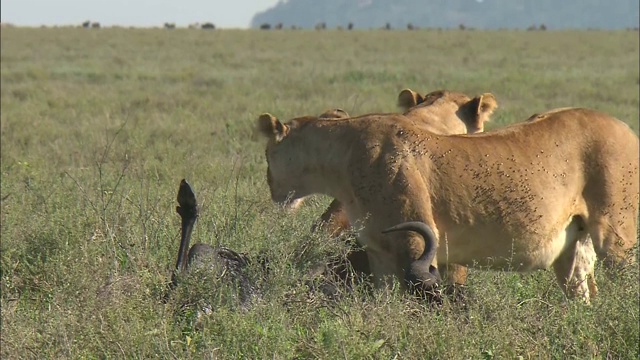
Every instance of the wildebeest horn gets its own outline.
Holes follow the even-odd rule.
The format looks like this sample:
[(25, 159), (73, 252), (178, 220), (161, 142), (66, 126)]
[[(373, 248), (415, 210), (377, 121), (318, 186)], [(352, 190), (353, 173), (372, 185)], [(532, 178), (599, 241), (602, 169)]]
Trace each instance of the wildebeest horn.
[(176, 207), (176, 212), (180, 215), (182, 220), (181, 229), (181, 241), (176, 266), (176, 270), (172, 278), (172, 283), (174, 287), (176, 284), (176, 273), (185, 270), (187, 263), (187, 253), (189, 246), (191, 236), (198, 214), (198, 208), (195, 194), (190, 186), (184, 178), (180, 183), (177, 199), (179, 206)]
[(441, 282), (441, 278), (437, 268), (431, 265), (436, 255), (436, 240), (435, 235), (430, 227), (426, 223), (414, 221), (416, 222), (406, 222), (389, 228), (382, 231), (382, 233), (386, 233), (400, 231), (413, 231), (417, 233), (424, 239), (425, 245), (423, 253), (419, 258), (412, 262), (410, 266), (406, 271), (405, 276), (405, 280), (410, 287), (420, 286), (425, 291), (437, 285)]

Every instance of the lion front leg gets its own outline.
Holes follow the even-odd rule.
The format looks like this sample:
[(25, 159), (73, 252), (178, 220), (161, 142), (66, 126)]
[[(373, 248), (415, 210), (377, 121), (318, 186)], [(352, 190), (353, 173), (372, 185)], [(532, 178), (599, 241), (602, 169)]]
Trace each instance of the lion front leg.
[(394, 286), (394, 280), (399, 281), (401, 287), (406, 290), (407, 286), (405, 276), (405, 272), (409, 267), (409, 262), (405, 255), (406, 251), (401, 244), (406, 244), (412, 236), (405, 233), (389, 236), (390, 239), (384, 239), (388, 242), (383, 242), (383, 239), (370, 237), (376, 240), (368, 243), (373, 245), (365, 246), (366, 253), (368, 260), (369, 268), (371, 272), (373, 283), (375, 287), (381, 289), (385, 288), (390, 289)]
[(328, 233), (333, 238), (340, 236), (351, 227), (344, 205), (336, 199), (334, 199), (329, 206), (321, 216), (312, 226), (311, 231), (314, 233), (322, 229)]
[[(466, 280), (468, 275), (468, 268), (464, 266), (456, 264), (451, 264), (446, 264), (443, 278), (446, 279), (447, 284), (464, 286), (466, 284)], [(441, 268), (443, 267), (440, 263), (439, 267)]]
[(468, 268), (461, 265), (449, 263), (444, 266), (440, 266), (438, 267), (444, 269), (444, 274), (443, 278), (445, 281), (444, 290), (444, 294), (451, 296), (454, 301), (457, 302), (464, 303), (466, 298), (465, 286), (468, 273)]

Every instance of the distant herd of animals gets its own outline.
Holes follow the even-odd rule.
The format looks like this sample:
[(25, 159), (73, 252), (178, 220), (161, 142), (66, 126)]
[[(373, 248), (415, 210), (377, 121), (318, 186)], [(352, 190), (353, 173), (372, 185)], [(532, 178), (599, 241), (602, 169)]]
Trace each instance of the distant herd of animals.
[[(211, 22), (206, 22), (202, 23), (192, 23), (185, 26), (190, 29), (198, 29), (213, 30), (217, 27)], [(274, 24), (266, 23), (261, 24), (258, 28), (261, 30), (283, 30), (287, 27), (281, 22), (279, 22)], [(76, 27), (98, 29), (103, 27), (100, 22), (87, 20)], [(530, 31), (543, 31), (547, 30), (547, 26), (543, 24), (538, 25), (531, 25), (525, 30)], [(341, 30), (355, 30), (354, 22), (350, 22), (344, 26), (339, 25), (334, 29)], [(315, 30), (325, 30), (329, 29), (326, 24), (326, 22), (319, 22), (314, 27)], [(175, 29), (179, 27), (173, 22), (166, 22), (161, 26), (166, 29)], [(408, 30), (420, 30), (421, 28), (411, 23), (407, 23), (406, 28)], [(463, 24), (459, 24), (456, 29), (463, 30), (476, 30), (472, 27), (468, 27)], [(379, 28), (386, 30), (392, 30), (393, 28), (390, 23), (386, 23), (385, 25)], [(297, 25), (291, 25), (288, 29), (295, 30), (299, 30), (305, 28)], [(1, 28), (15, 27), (12, 23), (1, 23)], [(442, 28), (434, 28), (436, 30), (442, 30)], [(41, 27), (45, 28), (49, 26), (42, 25)], [(637, 28), (627, 30), (638, 30)], [(133, 25), (128, 28), (135, 28)], [(116, 25), (114, 27), (122, 27)], [(55, 28), (59, 26), (51, 26)], [(433, 29), (431, 28), (424, 28), (427, 29)]]
[[(206, 22), (204, 23), (193, 23), (188, 25), (188, 29), (207, 29), (211, 30), (217, 28), (212, 22)], [(282, 30), (286, 28), (282, 22), (279, 22), (273, 25), (269, 23), (264, 23), (259, 26), (259, 29), (264, 30)], [(87, 20), (80, 25), (85, 28), (100, 28), (100, 23)], [(547, 29), (546, 25), (542, 24), (540, 26), (532, 25), (526, 29), (529, 31), (533, 31), (538, 30), (543, 31)], [(350, 30), (354, 30), (354, 24), (350, 22), (345, 26), (337, 26), (336, 29), (341, 30), (345, 29)], [(326, 22), (321, 22), (315, 25), (315, 30), (326, 30), (327, 28)], [(175, 29), (177, 24), (173, 23), (167, 22), (162, 25), (166, 29)], [(406, 30), (419, 30), (420, 28), (409, 22), (406, 26)], [(474, 30), (473, 28), (467, 27), (463, 24), (459, 24), (457, 29), (464, 30)], [(387, 22), (381, 29), (392, 30), (391, 24)], [(290, 29), (295, 30), (302, 29), (302, 27), (295, 25), (291, 25)]]
[[(186, 28), (193, 29), (197, 29), (212, 30), (217, 29), (214, 23), (210, 22), (201, 23), (197, 22), (186, 25)], [(282, 21), (274, 24), (268, 23), (263, 23), (257, 28), (261, 30), (283, 30), (287, 28)], [(103, 27), (100, 22), (87, 20), (76, 27), (98, 29)], [(549, 28), (544, 24), (537, 25), (533, 24), (526, 28), (527, 31), (545, 31)], [(356, 28), (353, 22), (350, 22), (345, 25), (339, 25), (334, 28), (337, 30), (354, 30)], [(330, 29), (325, 22), (319, 22), (313, 28), (318, 31)], [(472, 31), (476, 28), (467, 26), (461, 23), (456, 26), (456, 29), (464, 31)], [(178, 27), (174, 22), (166, 22), (161, 26), (166, 29), (177, 29)], [(410, 22), (404, 27), (409, 31), (422, 29)], [(0, 24), (0, 28), (5, 28), (16, 27), (13, 24), (5, 22)], [(384, 26), (378, 27), (384, 30), (393, 30), (391, 23), (387, 22)], [(294, 30), (300, 30), (306, 28), (298, 25), (290, 25), (288, 28)], [(423, 29), (430, 30), (445, 30), (446, 28), (437, 27), (439, 28), (424, 27)], [(628, 31), (639, 31), (638, 27), (625, 28)], [(112, 28), (122, 28), (122, 26), (117, 25), (113, 25)], [(62, 27), (70, 27), (68, 26), (60, 26), (54, 25), (53, 28)], [(130, 30), (136, 28), (135, 26), (129, 26)], [(371, 29), (371, 27), (364, 27), (361, 29)], [(50, 26), (42, 25), (42, 29)], [(502, 29), (505, 30), (519, 30), (517, 29)], [(589, 30), (598, 30), (596, 29), (586, 29)]]
[[(292, 213), (303, 205), (305, 198), (314, 194), (325, 194), (335, 199), (310, 228), (310, 232), (326, 237), (327, 241), (344, 241), (346, 234), (355, 233), (356, 243), (343, 262), (325, 264), (321, 273), (339, 278), (344, 285), (355, 279), (369, 279), (374, 289), (387, 288), (396, 283), (418, 299), (439, 300), (451, 293), (443, 290), (465, 287), (468, 267), (523, 272), (552, 268), (560, 288), (567, 297), (589, 303), (598, 293), (594, 274), (596, 261), (601, 261), (608, 275), (614, 277), (629, 266), (635, 266), (639, 207), (639, 138), (626, 123), (599, 111), (583, 108), (558, 108), (523, 117), (523, 121), (487, 132), (483, 128), (499, 105), (491, 92), (472, 97), (462, 93), (440, 90), (423, 95), (407, 88), (398, 95), (399, 113), (379, 113), (351, 116), (342, 109), (331, 109), (318, 116), (300, 116), (283, 122), (269, 112), (259, 115), (255, 128), (266, 141), (267, 183), (272, 201)], [(197, 243), (187, 252), (198, 209), (191, 187), (183, 179), (178, 196), (178, 213), (183, 217), (182, 240), (174, 275), (187, 272), (192, 264), (215, 267), (218, 272), (234, 273), (241, 286), (239, 292), (252, 290), (241, 270), (251, 262), (252, 256)]]

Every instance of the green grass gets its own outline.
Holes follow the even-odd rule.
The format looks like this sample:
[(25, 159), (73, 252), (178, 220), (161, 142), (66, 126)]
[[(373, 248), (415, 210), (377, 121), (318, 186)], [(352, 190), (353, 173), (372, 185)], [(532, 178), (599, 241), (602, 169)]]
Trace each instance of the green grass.
[[(638, 131), (639, 107), (638, 32), (499, 32), (423, 31), (291, 32), (99, 29), (6, 29), (1, 32), (1, 256), (2, 358), (381, 358), (429, 359), (590, 358), (625, 359), (639, 358), (639, 273), (637, 263), (612, 280), (599, 267), (596, 272), (601, 292), (590, 307), (564, 299), (550, 271), (525, 274), (472, 270), (469, 280), (468, 310), (446, 302), (442, 309), (431, 309), (398, 291), (377, 291), (366, 297), (361, 289), (335, 303), (306, 291), (305, 273), (328, 254), (343, 251), (342, 246), (308, 234), (310, 226), (331, 199), (318, 196), (292, 217), (271, 203), (265, 175), (264, 144), (252, 128), (259, 113), (270, 112), (285, 119), (340, 106), (352, 114), (394, 110), (397, 93), (405, 86), (423, 92), (444, 88), (474, 95), (489, 91), (495, 93), (500, 106), (489, 129), (526, 119), (531, 114), (555, 107), (585, 106), (611, 113)], [(193, 241), (226, 245), (238, 251), (269, 256), (271, 269), (263, 299), (249, 309), (240, 309), (229, 286), (208, 278), (189, 278), (166, 305), (161, 301), (173, 267), (178, 246), (179, 218), (175, 212), (177, 187), (181, 178), (189, 179), (203, 207)], [(215, 313), (197, 319), (192, 307), (180, 307), (192, 294), (205, 294)]]

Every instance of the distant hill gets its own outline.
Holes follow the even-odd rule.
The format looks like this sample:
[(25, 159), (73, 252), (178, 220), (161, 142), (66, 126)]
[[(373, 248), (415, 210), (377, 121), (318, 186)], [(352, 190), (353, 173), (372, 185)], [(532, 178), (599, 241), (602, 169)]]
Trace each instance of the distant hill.
[(257, 28), (266, 23), (274, 25), (281, 22), (286, 29), (292, 26), (312, 28), (323, 21), (328, 28), (340, 26), (346, 27), (349, 22), (353, 23), (355, 28), (375, 28), (382, 27), (389, 23), (392, 28), (406, 28), (409, 23), (417, 27), (434, 28), (452, 28), (461, 26), (483, 29), (516, 28), (522, 29), (543, 24), (550, 29), (582, 28), (613, 29), (636, 28), (639, 22), (640, 4), (639, 0), (287, 0), (281, 0), (276, 6), (263, 12), (256, 14), (252, 20), (251, 27)]

